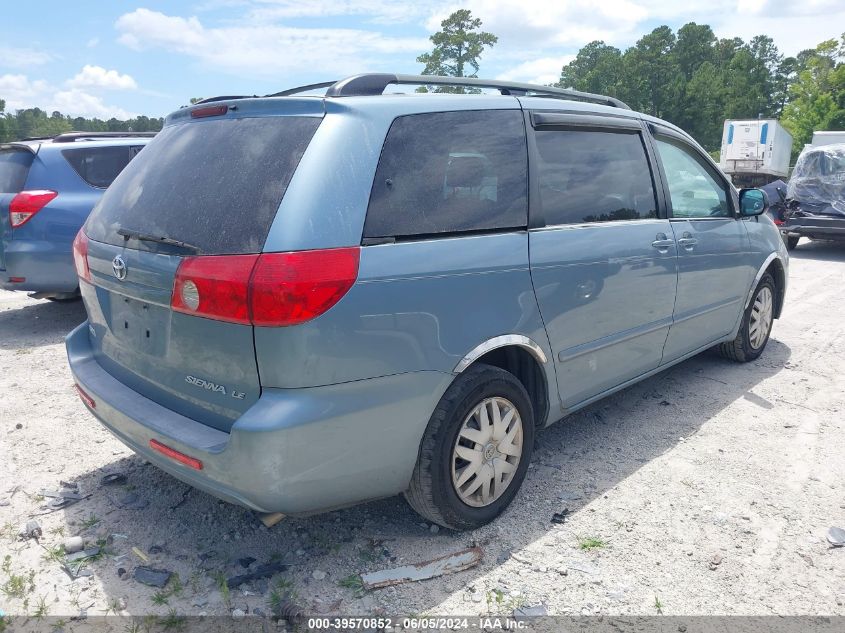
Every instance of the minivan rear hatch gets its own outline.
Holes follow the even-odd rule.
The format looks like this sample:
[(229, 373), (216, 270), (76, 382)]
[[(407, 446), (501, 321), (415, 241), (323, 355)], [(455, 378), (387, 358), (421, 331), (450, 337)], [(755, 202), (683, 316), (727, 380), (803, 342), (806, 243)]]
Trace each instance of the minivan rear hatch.
[[(118, 380), (161, 405), (208, 425), (228, 432), (233, 422), (260, 397), (260, 383), (256, 365), (252, 324), (241, 319), (223, 320), (190, 314), (183, 291), (174, 311), (171, 301), (180, 264), (217, 263), (220, 276), (250, 260), (250, 254), (260, 253), (287, 186), (322, 119), (322, 101), (314, 99), (305, 107), (302, 100), (295, 101), (295, 114), (285, 114), (285, 100), (276, 100), (271, 113), (266, 102), (250, 101), (199, 107), (172, 114), (164, 128), (115, 180), (88, 218), (75, 250), (86, 250), (91, 284), (80, 284), (90, 323), (89, 333), (96, 360)], [(209, 288), (226, 298), (227, 288), (212, 278)]]
[(12, 233), (9, 215), (10, 211), (9, 206), (14, 196), (23, 190), (36, 152), (27, 145), (3, 144), (0, 148), (0, 270), (5, 270), (5, 241), (12, 239)]

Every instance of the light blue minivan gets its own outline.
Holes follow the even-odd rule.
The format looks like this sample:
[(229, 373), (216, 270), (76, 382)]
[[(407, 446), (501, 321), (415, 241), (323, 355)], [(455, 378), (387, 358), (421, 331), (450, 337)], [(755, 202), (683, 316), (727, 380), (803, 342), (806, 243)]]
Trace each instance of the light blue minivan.
[[(161, 132), (115, 180), (75, 239), (75, 262), (89, 319), (67, 337), (67, 351), (79, 394), (92, 413), (126, 445), (173, 475), (211, 494), (262, 512), (311, 513), (401, 493), (429, 521), (455, 529), (475, 528), (495, 518), (515, 497), (528, 469), (536, 431), (619, 389), (712, 347), (737, 362), (760, 356), (784, 304), (788, 256), (759, 189), (736, 192), (700, 146), (675, 126), (632, 110), (614, 98), (540, 86), (483, 80), (377, 74), (260, 97), (210, 99), (169, 115)], [(488, 88), (488, 94), (383, 94), (396, 84)]]

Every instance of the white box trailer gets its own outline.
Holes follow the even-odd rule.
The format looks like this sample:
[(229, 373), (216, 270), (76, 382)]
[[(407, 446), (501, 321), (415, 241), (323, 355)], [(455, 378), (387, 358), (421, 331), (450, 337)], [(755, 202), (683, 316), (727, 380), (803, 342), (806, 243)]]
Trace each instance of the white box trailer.
[(779, 179), (786, 179), (789, 172), (789, 165), (793, 141), (792, 137), (776, 119), (756, 119), (752, 120), (726, 120), (724, 124), (719, 166), (723, 172), (731, 177), (735, 184), (745, 186), (757, 186)]
[(845, 131), (817, 131), (813, 133), (811, 145), (813, 147), (817, 147), (834, 144), (845, 144)]

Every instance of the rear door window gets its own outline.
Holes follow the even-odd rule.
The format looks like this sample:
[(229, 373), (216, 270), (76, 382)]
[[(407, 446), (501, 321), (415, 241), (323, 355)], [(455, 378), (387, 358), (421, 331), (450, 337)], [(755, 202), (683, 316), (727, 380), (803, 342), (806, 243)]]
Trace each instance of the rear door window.
[[(138, 154), (109, 187), (87, 221), (85, 230), (90, 239), (117, 245), (125, 243), (116, 230), (122, 228), (181, 241), (197, 246), (202, 254), (236, 254), (260, 252), (289, 182), (322, 118), (289, 115), (200, 121), (167, 126)], [(156, 247), (148, 241), (132, 246), (144, 249)]]
[(642, 138), (638, 132), (622, 131), (569, 130), (538, 130), (535, 135), (539, 159), (537, 168), (541, 210), (547, 226), (555, 225), (617, 221), (657, 217), (657, 206), (651, 172)]
[(23, 190), (33, 159), (33, 154), (27, 150), (21, 149), (10, 149), (8, 150), (0, 150), (0, 193), (17, 193)]
[(420, 236), (526, 227), (527, 221), (527, 150), (522, 113), (517, 110), (493, 110), (428, 113), (398, 117), (393, 123), (386, 138), (375, 177), (364, 230), (364, 238)]
[(112, 146), (110, 147), (96, 147), (80, 148), (63, 150), (62, 155), (82, 179), (92, 186), (99, 188), (108, 188), (116, 177), (126, 166), (134, 155), (129, 146)]

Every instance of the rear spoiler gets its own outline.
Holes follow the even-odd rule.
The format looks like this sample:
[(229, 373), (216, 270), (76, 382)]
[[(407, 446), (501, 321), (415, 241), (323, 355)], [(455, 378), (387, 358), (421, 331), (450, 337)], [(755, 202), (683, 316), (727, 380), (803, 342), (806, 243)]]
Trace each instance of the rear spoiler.
[(28, 143), (18, 142), (12, 142), (8, 143), (0, 143), (0, 151), (7, 150), (18, 150), (22, 149), (26, 150), (30, 152), (34, 155), (37, 154), (40, 144), (34, 147)]

